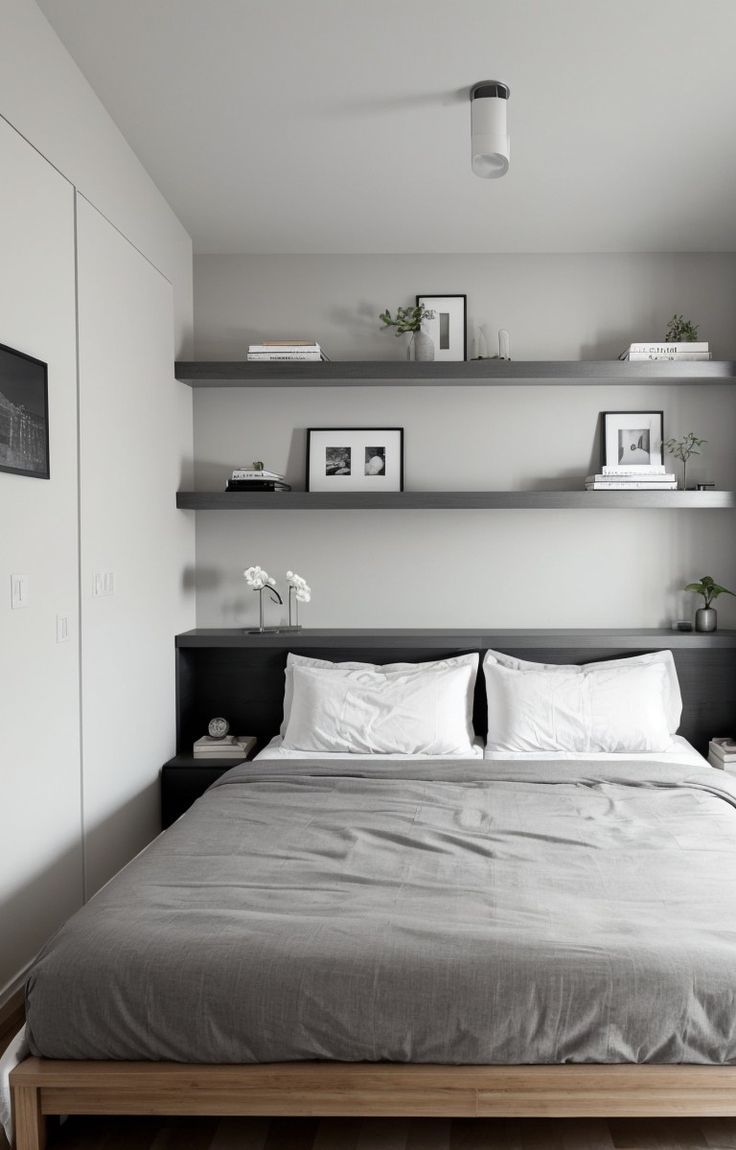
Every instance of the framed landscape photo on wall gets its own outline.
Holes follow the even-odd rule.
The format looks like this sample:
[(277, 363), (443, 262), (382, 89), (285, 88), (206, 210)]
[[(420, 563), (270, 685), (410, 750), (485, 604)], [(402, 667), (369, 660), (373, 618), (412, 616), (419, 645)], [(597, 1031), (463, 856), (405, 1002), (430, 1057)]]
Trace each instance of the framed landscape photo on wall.
[(416, 295), (417, 306), (422, 304), (434, 314), (431, 318), (426, 318), (422, 323), (422, 331), (429, 335), (434, 345), (434, 359), (439, 362), (464, 361), (467, 357), (467, 296), (462, 294), (444, 296), (434, 295)]
[(648, 411), (626, 412), (602, 412), (602, 466), (633, 470), (640, 469), (644, 471), (655, 466), (662, 466), (664, 433), (662, 411)]
[(310, 492), (394, 492), (403, 490), (403, 428), (309, 428), (307, 432), (307, 465), (306, 490)]
[(48, 371), (47, 363), (0, 344), (0, 470), (30, 477), (49, 479)]

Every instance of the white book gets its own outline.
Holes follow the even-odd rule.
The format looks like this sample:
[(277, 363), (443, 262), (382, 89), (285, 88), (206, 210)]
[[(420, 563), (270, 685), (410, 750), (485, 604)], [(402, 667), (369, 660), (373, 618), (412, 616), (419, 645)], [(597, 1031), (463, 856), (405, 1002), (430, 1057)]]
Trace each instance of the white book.
[(659, 475), (638, 474), (622, 475), (598, 474), (586, 476), (586, 482), (612, 482), (624, 484), (624, 485), (639, 482), (645, 482), (654, 486), (666, 485), (676, 482), (676, 476), (670, 472)]
[(655, 485), (645, 482), (638, 482), (625, 484), (613, 482), (596, 482), (594, 483), (586, 483), (586, 490), (592, 490), (631, 491), (636, 490), (659, 491), (673, 491), (677, 490), (677, 484)]
[(673, 352), (675, 354), (693, 352), (709, 352), (709, 341), (640, 341), (629, 344), (629, 353)]
[(707, 361), (712, 358), (711, 353), (707, 352), (680, 353), (664, 352), (640, 352), (629, 353), (628, 359), (632, 362), (661, 361), (673, 361), (675, 360), (685, 362), (698, 361)]
[(322, 359), (321, 353), (248, 353), (247, 361), (252, 362), (283, 362), (287, 361), (300, 362), (320, 362)]
[(610, 465), (604, 465), (601, 469), (601, 473), (605, 476), (645, 475), (649, 476), (664, 475), (666, 472), (665, 465), (639, 465), (630, 467)]
[(249, 345), (249, 350), (254, 351), (293, 350), (299, 350), (320, 349), (320, 345), (317, 341), (283, 340), (274, 340), (270, 341), (266, 340), (259, 343)]
[(213, 739), (208, 736), (204, 736), (194, 742), (193, 753), (195, 757), (225, 757), (244, 758), (255, 745), (257, 739), (253, 736), (236, 736), (228, 735), (221, 739)]
[(231, 479), (238, 480), (261, 480), (266, 481), (281, 482), (285, 481), (285, 476), (265, 470), (264, 471), (240, 469), (236, 469), (232, 471)]
[(730, 739), (712, 739), (709, 744), (709, 751), (723, 761), (736, 763), (736, 742)]

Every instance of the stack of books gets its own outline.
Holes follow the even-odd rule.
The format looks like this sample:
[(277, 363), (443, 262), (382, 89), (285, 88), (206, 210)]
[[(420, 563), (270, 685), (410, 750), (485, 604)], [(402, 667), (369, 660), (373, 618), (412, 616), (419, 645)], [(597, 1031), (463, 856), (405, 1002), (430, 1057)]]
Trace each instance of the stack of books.
[(686, 342), (637, 342), (630, 344), (628, 351), (619, 356), (622, 360), (636, 361), (653, 361), (666, 360), (689, 361), (699, 361), (712, 359), (708, 342)]
[(324, 361), (328, 359), (317, 342), (298, 340), (273, 340), (249, 346), (247, 360), (254, 362), (273, 362), (296, 361), (316, 362)]
[(585, 477), (585, 490), (660, 490), (664, 491), (677, 490), (677, 480), (675, 474), (666, 472), (663, 465), (642, 466), (631, 468), (611, 466), (604, 466), (601, 472)]
[(226, 491), (240, 491), (263, 492), (290, 491), (291, 487), (286, 481), (284, 476), (267, 470), (250, 468), (235, 468), (226, 485)]
[(246, 758), (256, 744), (255, 736), (239, 736), (227, 735), (219, 739), (206, 735), (194, 741), (193, 752), (195, 758), (216, 758), (242, 760)]
[(718, 769), (724, 769), (728, 768), (732, 770), (736, 769), (736, 740), (730, 737), (712, 738), (709, 743), (709, 748), (708, 759), (711, 765)]

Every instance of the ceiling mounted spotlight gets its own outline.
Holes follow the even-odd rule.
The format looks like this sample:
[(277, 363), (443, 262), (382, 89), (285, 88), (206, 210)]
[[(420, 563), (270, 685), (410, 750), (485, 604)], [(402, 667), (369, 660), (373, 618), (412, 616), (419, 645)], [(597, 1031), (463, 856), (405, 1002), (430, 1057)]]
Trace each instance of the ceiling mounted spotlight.
[(484, 81), (474, 84), (470, 91), (471, 111), (471, 163), (473, 171), (477, 176), (489, 179), (502, 177), (508, 171), (510, 148), (507, 120), (507, 104), (511, 90), (506, 84), (496, 81)]

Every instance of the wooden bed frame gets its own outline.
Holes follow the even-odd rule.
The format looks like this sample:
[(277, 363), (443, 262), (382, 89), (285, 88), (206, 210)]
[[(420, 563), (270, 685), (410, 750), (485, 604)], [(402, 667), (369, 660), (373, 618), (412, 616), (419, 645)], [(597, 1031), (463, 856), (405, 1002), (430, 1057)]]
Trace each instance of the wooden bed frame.
[[(11, 1073), (17, 1150), (43, 1150), (48, 1116), (64, 1114), (111, 1115), (481, 1117), (736, 1117), (736, 1066), (634, 1065), (475, 1066), (314, 1062), (253, 1065), (200, 1065), (141, 1062), (65, 1061), (29, 1058)], [(712, 734), (729, 732), (736, 714), (736, 634), (681, 635), (663, 631), (518, 631), (514, 632), (384, 631), (301, 632), (296, 635), (253, 636), (234, 631), (195, 631), (177, 637), (177, 724), (180, 752), (184, 752), (213, 713), (227, 713), (237, 729), (267, 738), (278, 729), (286, 652), (292, 649), (333, 659), (359, 659), (379, 663), (406, 659), (423, 660), (492, 647), (529, 659), (550, 662), (585, 662), (672, 647), (685, 700), (681, 732), (702, 752)], [(476, 705), (476, 729), (483, 730), (484, 696), (481, 674)]]

